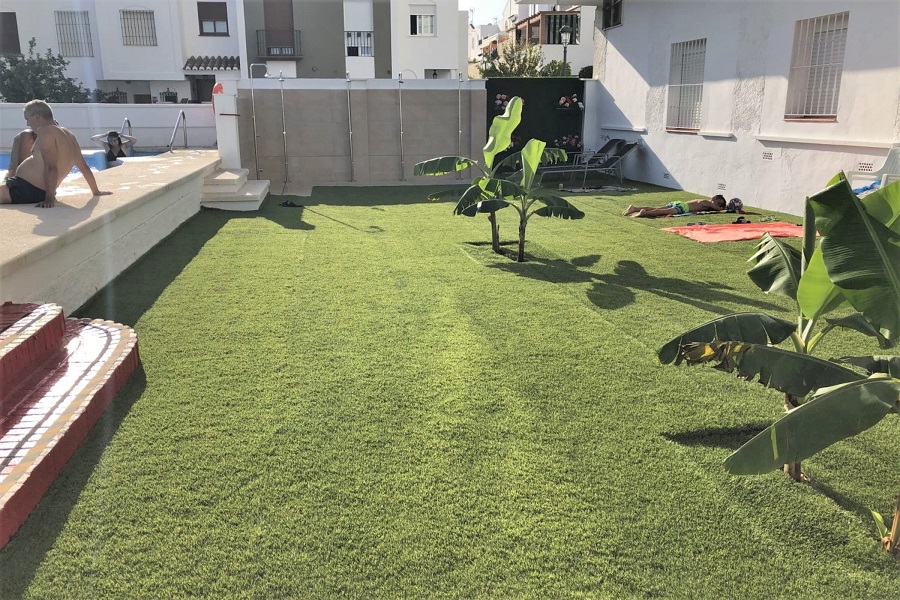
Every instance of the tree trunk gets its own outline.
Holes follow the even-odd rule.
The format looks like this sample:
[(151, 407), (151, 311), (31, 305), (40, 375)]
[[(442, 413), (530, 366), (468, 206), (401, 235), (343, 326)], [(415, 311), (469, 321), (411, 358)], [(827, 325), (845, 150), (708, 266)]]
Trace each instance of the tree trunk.
[(886, 549), (895, 555), (900, 557), (900, 494), (898, 496), (890, 534), (888, 540)]
[(492, 212), (488, 214), (488, 219), (491, 225), (492, 244), (492, 248), (494, 252), (498, 254), (502, 254), (502, 252), (500, 244), (499, 229), (496, 218), (496, 212)]
[[(784, 464), (784, 472), (790, 476), (793, 480), (798, 482), (802, 481), (801, 463), (799, 462)], [(798, 406), (794, 401), (794, 397), (790, 394), (784, 394), (784, 403), (785, 411), (790, 411)]]
[(518, 253), (517, 262), (525, 262), (525, 234), (527, 223), (526, 218), (521, 218), (519, 226), (519, 236)]

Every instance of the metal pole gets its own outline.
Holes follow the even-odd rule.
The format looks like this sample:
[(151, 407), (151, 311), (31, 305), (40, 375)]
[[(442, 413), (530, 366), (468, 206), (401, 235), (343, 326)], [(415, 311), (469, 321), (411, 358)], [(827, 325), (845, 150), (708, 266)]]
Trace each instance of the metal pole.
[(405, 169), (403, 143), (403, 120), (402, 97), (403, 72), (399, 74), (398, 94), (399, 108), (399, 119), (400, 151), (400, 164), (401, 168), (400, 181), (405, 181)]
[(351, 84), (350, 73), (346, 72), (347, 88), (348, 118), (349, 133), (350, 173), (351, 182), (355, 182), (354, 163), (353, 136), (352, 116), (351, 93)]
[[(458, 76), (458, 147), (457, 156), (462, 156), (462, 98), (461, 94), (462, 76), (460, 72)], [(456, 179), (462, 179), (462, 171), (456, 171)]]
[(258, 139), (257, 124), (255, 110), (254, 80), (252, 71), (254, 67), (262, 66), (265, 70), (264, 77), (268, 77), (268, 71), (266, 63), (255, 63), (249, 65), (249, 74), (251, 85), (251, 107), (254, 143), (255, 167), (255, 177), (258, 181), (261, 170), (259, 167), (258, 148)]
[(279, 79), (281, 91), (282, 124), (284, 168), (283, 187), (282, 192), (283, 194), (288, 182), (288, 162), (287, 153), (286, 130), (286, 120), (284, 98), (284, 91), (283, 84), (284, 82), (283, 71), (279, 71)]

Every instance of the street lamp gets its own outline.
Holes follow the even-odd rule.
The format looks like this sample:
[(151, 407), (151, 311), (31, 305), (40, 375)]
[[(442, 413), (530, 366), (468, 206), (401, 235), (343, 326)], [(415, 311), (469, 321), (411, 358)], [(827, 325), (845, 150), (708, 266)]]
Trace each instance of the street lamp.
[(563, 61), (564, 65), (567, 65), (567, 48), (569, 44), (571, 37), (572, 28), (568, 24), (564, 24), (559, 30), (560, 39), (563, 46)]

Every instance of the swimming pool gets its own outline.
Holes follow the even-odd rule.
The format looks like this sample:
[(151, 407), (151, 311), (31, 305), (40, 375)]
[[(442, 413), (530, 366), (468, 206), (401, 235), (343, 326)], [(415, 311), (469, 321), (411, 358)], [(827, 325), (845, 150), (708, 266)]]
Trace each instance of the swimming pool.
[[(107, 169), (107, 163), (105, 157), (105, 151), (99, 150), (82, 150), (82, 153), (88, 166), (93, 170), (101, 171)], [(0, 171), (5, 171), (9, 166), (10, 156), (10, 152), (2, 152), (0, 155)], [(73, 172), (78, 171), (74, 167)]]

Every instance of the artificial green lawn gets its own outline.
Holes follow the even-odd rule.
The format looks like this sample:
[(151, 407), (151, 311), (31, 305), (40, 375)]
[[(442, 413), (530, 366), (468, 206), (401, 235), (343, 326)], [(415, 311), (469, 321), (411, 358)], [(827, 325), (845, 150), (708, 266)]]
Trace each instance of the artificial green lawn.
[[(756, 477), (733, 477), (720, 466), (725, 456), (782, 413), (780, 394), (707, 368), (661, 366), (654, 352), (674, 335), (723, 313), (755, 309), (793, 319), (789, 300), (760, 294), (744, 273), (755, 242), (701, 244), (658, 229), (687, 219), (635, 220), (619, 216), (628, 203), (655, 205), (692, 196), (640, 185), (638, 194), (568, 196), (587, 216), (579, 221), (533, 218), (528, 228), (528, 263), (517, 264), (490, 252), (487, 220), (451, 216), (452, 204), (424, 201), (428, 188), (316, 188), (313, 198), (291, 198), (307, 208), (282, 208), (274, 195), (253, 215), (202, 211), (77, 312), (77, 316), (110, 318), (136, 327), (143, 364), (0, 557), (1, 598), (119, 598), (452, 597), (897, 598), (900, 563), (881, 552), (868, 508), (889, 514), (900, 488), (900, 422), (896, 417), (803, 463), (812, 483), (795, 484), (779, 473)], [(836, 333), (820, 347), (820, 357), (878, 353), (861, 335)], [(515, 238), (515, 216), (510, 208), (500, 214), (502, 239)], [(703, 216), (688, 220), (728, 222), (733, 216)]]

